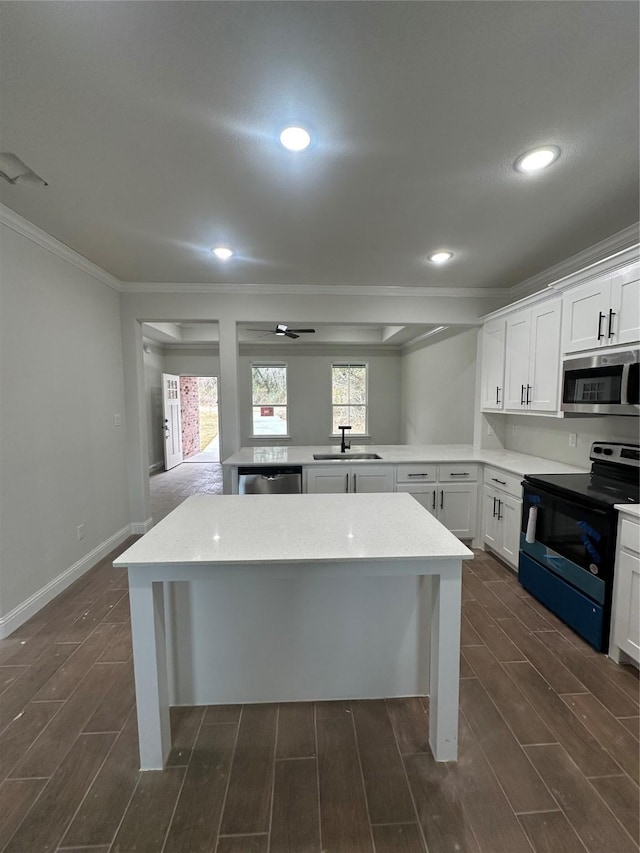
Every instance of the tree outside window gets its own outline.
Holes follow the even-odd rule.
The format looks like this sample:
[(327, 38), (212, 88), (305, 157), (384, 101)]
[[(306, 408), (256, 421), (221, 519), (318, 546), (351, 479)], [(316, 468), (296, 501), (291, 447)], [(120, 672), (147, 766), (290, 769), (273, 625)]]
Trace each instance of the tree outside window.
[(287, 435), (288, 431), (287, 382), (287, 364), (263, 364), (253, 363), (251, 367), (252, 373), (252, 419), (254, 436)]
[(351, 435), (367, 435), (367, 365), (362, 363), (333, 363), (332, 368), (332, 434), (339, 434), (339, 425), (352, 425)]

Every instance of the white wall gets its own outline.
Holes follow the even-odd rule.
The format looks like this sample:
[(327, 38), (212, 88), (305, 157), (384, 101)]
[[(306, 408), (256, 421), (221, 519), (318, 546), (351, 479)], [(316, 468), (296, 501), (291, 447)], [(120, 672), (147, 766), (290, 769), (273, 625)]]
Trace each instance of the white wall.
[(402, 442), (409, 444), (473, 444), (476, 368), (477, 328), (471, 328), (403, 355), (401, 368), (402, 384)]
[[(635, 443), (640, 441), (639, 429), (640, 423), (637, 417), (600, 416), (591, 418), (571, 418), (559, 419), (526, 415), (501, 415), (505, 422), (504, 432), (506, 449), (554, 460), (582, 467), (590, 468), (589, 453), (592, 441), (625, 441)], [(569, 437), (572, 433), (577, 435), (577, 447), (569, 447)]]
[[(367, 352), (366, 348), (358, 348), (358, 354), (349, 354), (337, 347), (331, 353), (308, 355), (301, 348), (296, 351), (293, 346), (281, 349), (270, 347), (239, 358), (239, 383), (241, 442), (242, 446), (265, 444), (266, 440), (252, 439), (251, 376), (251, 361), (274, 360), (287, 364), (287, 386), (289, 411), (288, 426), (290, 439), (285, 442), (269, 439), (266, 443), (273, 444), (283, 443), (306, 446), (335, 444), (336, 440), (331, 438), (331, 365), (333, 361), (344, 360), (362, 361), (368, 365), (368, 434), (373, 444), (397, 444), (401, 442), (400, 413), (400, 355), (396, 352), (385, 354)], [(354, 444), (360, 443), (354, 436)]]
[[(103, 556), (101, 549), (115, 547), (129, 531), (129, 508), (124, 458), (126, 425), (123, 392), (123, 371), (118, 292), (4, 223), (0, 227), (1, 264), (0, 273), (0, 508), (0, 636), (34, 605), (45, 603), (47, 584), (59, 589)], [(84, 538), (78, 542), (76, 527), (84, 524)], [(122, 426), (114, 426), (114, 414), (120, 414)]]

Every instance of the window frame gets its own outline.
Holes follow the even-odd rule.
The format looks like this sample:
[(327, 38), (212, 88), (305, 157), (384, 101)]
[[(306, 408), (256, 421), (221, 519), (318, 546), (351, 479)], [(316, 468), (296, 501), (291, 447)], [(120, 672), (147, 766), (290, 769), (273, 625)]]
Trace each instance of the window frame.
[[(290, 410), (288, 388), (289, 378), (288, 363), (280, 359), (257, 359), (250, 361), (250, 435), (251, 440), (265, 440), (272, 441), (290, 438), (289, 425)], [(284, 368), (285, 372), (285, 380), (286, 404), (266, 403), (259, 405), (273, 405), (274, 408), (285, 408), (286, 412), (286, 429), (285, 433), (277, 434), (256, 434), (254, 431), (254, 410), (257, 406), (253, 400), (253, 369), (257, 367), (266, 367), (270, 368), (277, 367)]]
[[(365, 412), (365, 431), (361, 433), (352, 430), (347, 432), (347, 440), (351, 436), (365, 439), (370, 437), (369, 430), (369, 362), (362, 360), (343, 359), (332, 361), (330, 367), (330, 393), (331, 415), (331, 430), (330, 435), (332, 439), (342, 437), (340, 432), (333, 432), (334, 417), (333, 416), (334, 409), (339, 406), (364, 406)], [(333, 404), (333, 371), (334, 367), (364, 367), (365, 371), (365, 400), (364, 404), (359, 403)]]

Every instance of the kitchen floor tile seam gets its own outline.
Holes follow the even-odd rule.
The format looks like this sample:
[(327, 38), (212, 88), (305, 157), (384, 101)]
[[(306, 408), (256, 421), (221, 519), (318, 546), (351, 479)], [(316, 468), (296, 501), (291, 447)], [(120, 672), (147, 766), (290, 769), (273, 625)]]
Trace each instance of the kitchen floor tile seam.
[[(610, 812), (617, 823), (635, 844), (637, 845), (637, 841), (631, 834), (627, 828), (612, 810), (608, 803), (602, 796), (594, 784), (590, 780), (600, 778), (607, 778), (605, 777), (589, 777), (585, 776), (585, 778), (589, 784), (590, 787), (595, 793)], [(628, 774), (620, 774), (624, 776)]]
[[(216, 846), (220, 836), (220, 832), (226, 807), (231, 778), (232, 770), (237, 747), (244, 710), (244, 705), (242, 705), (240, 711), (237, 723), (235, 725), (237, 726), (232, 750), (229, 759), (229, 766), (221, 808), (216, 831)], [(205, 716), (203, 712), (203, 721)]]
[[(405, 760), (405, 756), (401, 751), (397, 734), (394, 726), (392, 724), (391, 728), (398, 752), (400, 756), (400, 760), (405, 780), (408, 787), (418, 828), (419, 837), (426, 851), (429, 849), (420, 820), (419, 813), (414, 793), (408, 775)], [(423, 701), (422, 703), (427, 713), (426, 725), (429, 721), (428, 712), (428, 708)], [(413, 755), (424, 755), (424, 753), (410, 753)], [(385, 702), (387, 709), (388, 716), (388, 707)]]
[[(203, 712), (197, 732), (193, 742), (195, 746), (189, 752), (189, 757), (187, 762), (184, 766), (184, 771), (179, 789), (177, 793), (170, 818), (167, 824), (165, 835), (160, 850), (163, 852), (167, 844), (175, 815), (185, 784), (190, 763), (193, 757), (193, 752), (199, 736), (202, 725), (202, 719), (205, 717)], [(114, 840), (117, 836), (117, 831), (112, 840), (112, 845)], [(131, 803), (129, 803), (124, 813), (126, 813)]]
[(371, 850), (375, 852), (375, 843), (372, 826), (369, 803), (362, 764), (360, 749), (355, 721), (355, 715), (352, 711), (349, 715), (351, 722), (355, 747), (363, 793), (371, 844)]
[(317, 725), (317, 703), (313, 702), (313, 721), (314, 741), (316, 780), (317, 809), (318, 819), (318, 835), (320, 850), (323, 851), (324, 847), (322, 833), (322, 815), (321, 808), (320, 785), (320, 770), (319, 751)]
[(269, 807), (269, 818), (267, 836), (268, 842), (268, 846), (270, 845), (273, 821), (273, 814), (276, 785), (276, 767), (277, 761), (276, 757), (278, 745), (280, 722), (280, 704), (278, 702), (276, 712), (276, 719), (274, 740), (273, 749), (272, 772), (271, 777), (271, 801)]

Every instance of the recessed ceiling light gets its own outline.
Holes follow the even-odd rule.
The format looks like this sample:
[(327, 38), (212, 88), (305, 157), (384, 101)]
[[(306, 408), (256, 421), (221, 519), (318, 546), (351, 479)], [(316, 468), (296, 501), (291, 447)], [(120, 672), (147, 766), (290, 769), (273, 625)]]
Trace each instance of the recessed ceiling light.
[(294, 151), (301, 151), (306, 149), (309, 145), (311, 141), (310, 134), (304, 128), (297, 126), (292, 126), (284, 129), (280, 134), (280, 141), (283, 146), (289, 150)]
[(218, 259), (225, 261), (229, 259), (233, 255), (233, 251), (226, 247), (215, 247), (210, 250)]
[(558, 159), (561, 150), (556, 146), (544, 146), (524, 153), (516, 160), (515, 167), (518, 171), (525, 172), (531, 172), (540, 170), (548, 166)]
[(438, 264), (442, 264), (452, 259), (453, 253), (447, 250), (440, 250), (429, 255), (428, 258), (431, 262)]

